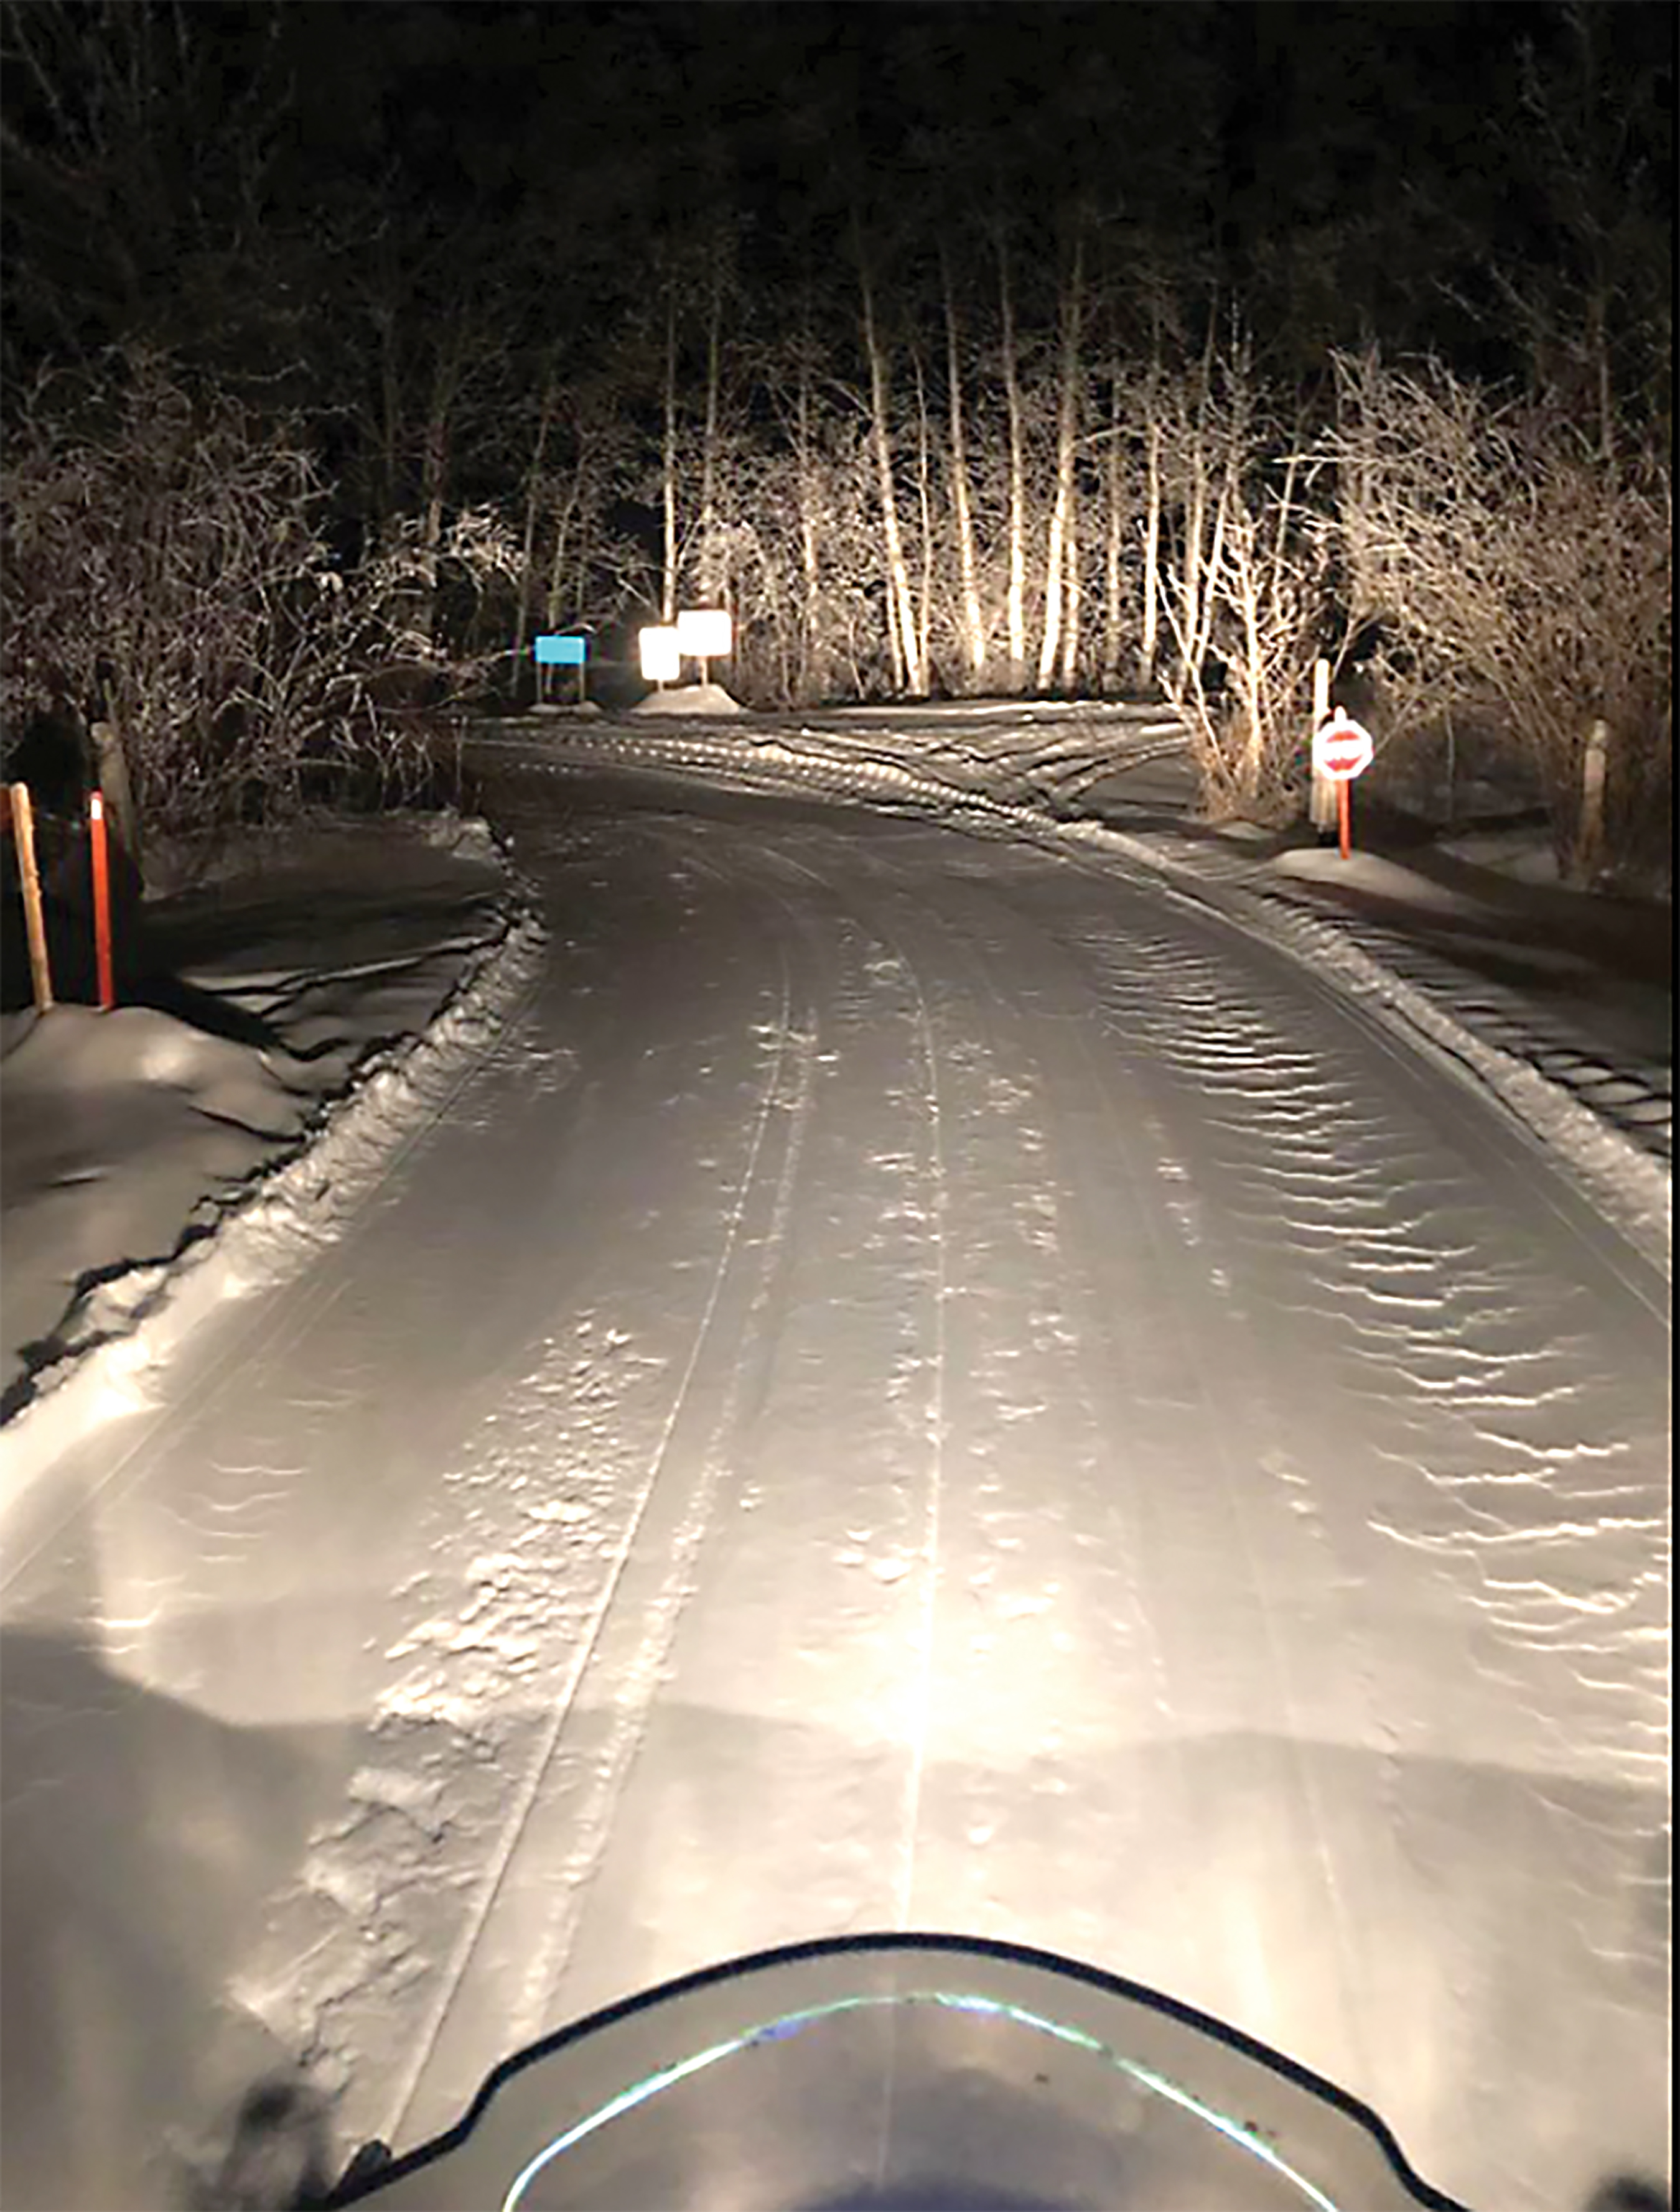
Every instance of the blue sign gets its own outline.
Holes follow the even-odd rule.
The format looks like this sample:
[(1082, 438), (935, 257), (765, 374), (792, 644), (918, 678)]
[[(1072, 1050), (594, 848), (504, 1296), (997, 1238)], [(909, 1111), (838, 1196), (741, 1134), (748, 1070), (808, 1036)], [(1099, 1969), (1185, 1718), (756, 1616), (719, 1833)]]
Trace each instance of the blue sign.
[(533, 641), (534, 658), (538, 665), (569, 666), (581, 667), (586, 663), (587, 641), (583, 636), (547, 634), (536, 635)]

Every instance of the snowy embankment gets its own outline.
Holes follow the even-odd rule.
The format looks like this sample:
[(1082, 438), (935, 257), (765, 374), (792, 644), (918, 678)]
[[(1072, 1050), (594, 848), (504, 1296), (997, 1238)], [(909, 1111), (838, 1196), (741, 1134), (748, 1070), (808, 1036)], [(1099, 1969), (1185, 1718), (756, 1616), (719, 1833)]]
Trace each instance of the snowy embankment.
[[(1144, 866), (1179, 895), (1267, 936), (1402, 1035), (1491, 1092), (1570, 1171), (1596, 1208), (1665, 1273), (1671, 1258), (1671, 1077), (1648, 1056), (1582, 1050), (1567, 1020), (1495, 983), (1467, 986), (1465, 975), (1415, 942), (1402, 920), (1385, 927), (1318, 896), (1333, 870), (1336, 893), (1377, 892), (1373, 905), (1422, 916), (1443, 905), (1440, 889), (1395, 861), (1297, 851), (1262, 864), (1236, 840), (1191, 830), (1182, 728), (1164, 708), (1107, 702), (1011, 702), (855, 709), (721, 729), (697, 689), (690, 720), (677, 718), (678, 692), (660, 696), (661, 727), (604, 726), (559, 733), (554, 766), (611, 764), (703, 775), (748, 789), (818, 793), (939, 819), (973, 835), (1022, 837), (1097, 866), (1117, 860)], [(533, 724), (498, 724), (498, 735), (529, 738)], [(1504, 919), (1511, 949), (1521, 944), (1521, 918)], [(1496, 933), (1502, 918), (1481, 917)], [(1595, 987), (1583, 974), (1581, 999)]]
[(392, 1162), (429, 1122), (499, 1034), (537, 969), (541, 931), (484, 823), (444, 817), (430, 823), (319, 830), (234, 880), (167, 908), (157, 925), (187, 1018), (142, 1005), (105, 1014), (78, 1006), (8, 1018), (2, 1079), (9, 1421), (0, 1458), (0, 1501), (14, 1498), (78, 1435), (146, 1400), (146, 1376), (209, 1315), (287, 1279), (344, 1230)]

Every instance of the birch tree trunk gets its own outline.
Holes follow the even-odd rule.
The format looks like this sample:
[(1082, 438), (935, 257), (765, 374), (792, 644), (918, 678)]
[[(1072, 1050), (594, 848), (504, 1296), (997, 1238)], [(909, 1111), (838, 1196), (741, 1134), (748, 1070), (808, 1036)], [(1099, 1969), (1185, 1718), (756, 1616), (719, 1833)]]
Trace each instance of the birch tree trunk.
[(885, 358), (876, 325), (872, 289), (859, 236), (857, 254), (864, 339), (870, 372), (873, 440), (886, 552), (890, 631), (899, 682), (915, 696), (926, 692), (925, 674), (919, 653), (918, 633), (899, 520), (892, 470), (887, 412), (888, 394)]
[(378, 541), (382, 547), (387, 544), (393, 518), (400, 512), (402, 501), (400, 441), (403, 406), (400, 370), (393, 312), (379, 313), (380, 413), (379, 443), (380, 476), (378, 513)]
[(1159, 652), (1160, 559), (1162, 514), (1161, 431), (1158, 386), (1153, 378), (1148, 401), (1149, 416), (1146, 430), (1146, 507), (1143, 558), (1141, 626), (1137, 674), (1140, 688), (1147, 690), (1154, 687)]
[(1082, 599), (1080, 560), (1077, 486), (1076, 482), (1069, 501), (1067, 518), (1065, 604), (1060, 678), (1062, 690), (1070, 693), (1077, 689)]
[(677, 608), (677, 304), (673, 282), (668, 293), (662, 467), (663, 549), (661, 602), (661, 621), (667, 626), (675, 622)]
[(1120, 596), (1124, 520), (1124, 470), (1122, 447), (1122, 386), (1117, 366), (1111, 370), (1111, 406), (1105, 463), (1105, 518), (1103, 569), (1103, 616), (1100, 678), (1105, 691), (1119, 689), (1122, 636)]
[(94, 720), (89, 731), (96, 776), (109, 815), (115, 842), (131, 866), (135, 881), (143, 887), (145, 882), (144, 853), (139, 813), (135, 802), (121, 724), (114, 719)]
[(539, 509), (548, 437), (558, 388), (552, 364), (546, 374), (536, 437), (527, 477), (516, 620), (515, 653), (522, 659), (527, 638)]
[(1179, 581), (1181, 624), (1176, 624), (1181, 650), (1194, 650), (1188, 641), (1199, 640), (1203, 543), (1207, 500), (1206, 458), (1203, 449), (1204, 423), (1198, 422), (1189, 442), (1185, 458), (1189, 480), (1185, 501), (1184, 571)]
[(922, 673), (922, 690), (931, 686), (930, 636), (934, 547), (931, 492), (931, 433), (924, 376), (919, 352), (913, 352), (911, 358), (916, 386), (918, 439), (917, 459), (917, 503), (921, 537), (921, 589), (917, 620), (918, 659)]
[(810, 421), (811, 400), (811, 351), (807, 344), (800, 349), (796, 399), (797, 470), (802, 580), (801, 638), (800, 683), (800, 696), (814, 696), (819, 690), (819, 661), (820, 568)]
[(423, 581), (423, 635), (429, 643), (437, 642), (438, 559), (441, 547), (448, 454), (448, 427), (458, 380), (453, 346), (440, 358), (435, 375), (423, 443), (421, 567)]
[(959, 336), (948, 256), (942, 244), (940, 255), (947, 342), (949, 437), (953, 511), (957, 531), (965, 655), (970, 676), (977, 688), (983, 683), (987, 647), (986, 628), (978, 595), (976, 551), (965, 443)]
[(721, 263), (715, 265), (707, 342), (707, 374), (700, 498), (700, 562), (699, 586), (701, 603), (709, 607), (722, 605), (718, 557), (718, 538), (715, 495), (721, 382), (721, 331), (723, 301)]
[(585, 464), (581, 436), (572, 484), (564, 504), (557, 513), (555, 540), (546, 600), (546, 621), (551, 630), (561, 623), (565, 565), (570, 545), (571, 524), (581, 503)]
[(1063, 617), (1066, 550), (1073, 495), (1077, 409), (1078, 349), (1081, 301), (1082, 241), (1075, 245), (1068, 294), (1064, 299), (1061, 385), (1058, 404), (1056, 477), (1045, 563), (1045, 604), (1038, 668), (1038, 689), (1049, 689), (1056, 673)]
[(998, 241), (1000, 270), (1002, 368), (1008, 435), (1008, 574), (1007, 600), (1007, 626), (1011, 689), (1017, 691), (1025, 689), (1026, 647), (1025, 611), (1025, 484), (1022, 413), (1015, 346), (1013, 301), (1007, 246), (1001, 228)]

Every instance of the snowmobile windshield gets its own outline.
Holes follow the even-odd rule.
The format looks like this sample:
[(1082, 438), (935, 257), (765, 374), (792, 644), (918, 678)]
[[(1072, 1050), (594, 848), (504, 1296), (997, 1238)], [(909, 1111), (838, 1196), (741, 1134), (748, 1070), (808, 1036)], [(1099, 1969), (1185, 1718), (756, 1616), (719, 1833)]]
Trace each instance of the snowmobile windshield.
[(459, 2126), (336, 2198), (398, 2207), (645, 2212), (655, 2207), (727, 2212), (830, 2212), (892, 2206), (905, 2212), (1013, 2212), (1015, 2208), (1269, 2212), (1268, 2208), (1451, 2206), (1409, 2169), (1384, 2124), (1351, 2097), (1234, 2032), (1145, 1990), (1044, 1952), (951, 1937), (839, 1939), (768, 1953), (686, 1978), (603, 2011), (500, 2065)]

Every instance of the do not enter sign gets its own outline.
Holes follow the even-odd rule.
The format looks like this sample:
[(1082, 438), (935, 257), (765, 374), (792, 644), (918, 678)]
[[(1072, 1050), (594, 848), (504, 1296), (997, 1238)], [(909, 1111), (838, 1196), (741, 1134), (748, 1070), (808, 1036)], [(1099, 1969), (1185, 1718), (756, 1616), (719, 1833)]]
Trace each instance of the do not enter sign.
[(1368, 732), (1339, 708), (1315, 732), (1312, 742), (1312, 764), (1316, 772), (1337, 781), (1347, 781), (1357, 776), (1370, 765), (1374, 756), (1374, 741)]

